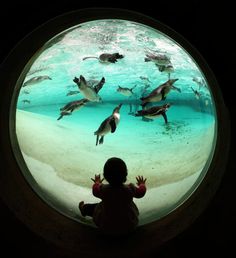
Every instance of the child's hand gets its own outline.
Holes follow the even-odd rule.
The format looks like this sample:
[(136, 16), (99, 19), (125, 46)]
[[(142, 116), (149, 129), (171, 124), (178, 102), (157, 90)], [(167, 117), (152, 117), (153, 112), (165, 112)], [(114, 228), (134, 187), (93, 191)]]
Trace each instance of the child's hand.
[(135, 183), (139, 186), (141, 184), (145, 184), (146, 180), (146, 177), (144, 180), (143, 176), (138, 176), (136, 177), (137, 183)]
[(105, 179), (104, 178), (102, 179), (100, 178), (100, 174), (96, 175), (95, 173), (95, 178), (93, 179), (92, 177), (91, 180), (95, 183), (103, 183), (101, 182)]

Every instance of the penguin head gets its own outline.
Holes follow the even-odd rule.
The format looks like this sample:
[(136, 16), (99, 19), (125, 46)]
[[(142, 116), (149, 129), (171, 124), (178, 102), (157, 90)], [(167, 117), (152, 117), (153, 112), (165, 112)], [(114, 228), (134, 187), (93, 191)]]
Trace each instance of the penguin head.
[(170, 103), (167, 103), (163, 105), (163, 108), (167, 111), (171, 105)]
[(177, 79), (169, 79), (170, 84), (172, 84), (176, 82), (178, 79), (179, 81), (178, 77)]
[(113, 111), (113, 113), (119, 113), (120, 109), (122, 105), (123, 104), (119, 104)]

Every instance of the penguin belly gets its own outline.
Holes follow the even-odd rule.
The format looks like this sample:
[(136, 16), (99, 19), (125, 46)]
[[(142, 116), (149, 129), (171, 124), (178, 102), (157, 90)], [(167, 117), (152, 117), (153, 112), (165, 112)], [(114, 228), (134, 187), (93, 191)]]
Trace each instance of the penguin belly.
[(161, 94), (157, 94), (157, 95), (149, 97), (146, 99), (144, 100), (147, 102), (158, 102), (162, 100), (162, 95)]
[(151, 114), (146, 114), (148, 115), (144, 115), (144, 117), (152, 119), (157, 118), (161, 116), (161, 114), (157, 114), (153, 115)]
[(97, 131), (96, 135), (103, 136), (111, 132), (111, 126), (107, 123), (103, 129), (104, 130), (98, 131)]
[(100, 97), (98, 96), (94, 90), (88, 87), (81, 89), (81, 93), (83, 94), (85, 98), (93, 102), (98, 102), (100, 101)]

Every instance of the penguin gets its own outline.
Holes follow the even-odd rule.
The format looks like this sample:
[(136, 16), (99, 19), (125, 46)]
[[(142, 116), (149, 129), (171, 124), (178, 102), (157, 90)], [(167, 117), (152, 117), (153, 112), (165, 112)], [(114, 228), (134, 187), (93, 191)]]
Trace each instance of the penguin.
[(157, 54), (153, 54), (149, 53), (150, 54), (146, 54), (146, 56), (144, 60), (146, 62), (150, 62), (150, 61), (155, 63), (157, 65), (168, 65), (170, 63), (170, 59), (167, 55), (158, 53)]
[(84, 97), (90, 101), (95, 102), (99, 102), (101, 101), (101, 97), (98, 94), (98, 93), (103, 86), (105, 82), (105, 78), (103, 76), (102, 78), (98, 84), (93, 87), (92, 87), (88, 85), (86, 80), (85, 79), (81, 74), (80, 77), (80, 78), (75, 77), (73, 80), (77, 85), (81, 93)]
[(94, 132), (94, 135), (96, 135), (96, 146), (99, 144), (103, 144), (104, 140), (104, 136), (110, 132), (113, 133), (115, 132), (118, 124), (120, 120), (120, 114), (119, 112), (122, 105), (123, 104), (119, 104), (113, 111), (112, 115), (111, 115), (103, 121), (97, 130), (97, 131)]
[(133, 86), (135, 87), (129, 88), (124, 88), (120, 86), (118, 86), (117, 91), (118, 92), (123, 95), (129, 97), (133, 95), (134, 94), (132, 90), (138, 85)]
[(156, 63), (156, 67), (157, 66), (159, 71), (162, 72), (167, 73), (168, 75), (168, 79), (170, 79), (170, 74), (174, 72), (174, 68), (172, 64), (170, 63), (166, 65), (157, 65)]
[(193, 81), (198, 84), (200, 90), (201, 87), (206, 87), (206, 83), (204, 79), (201, 77), (193, 77), (192, 80)]
[(152, 83), (149, 79), (149, 78), (144, 76), (140, 76), (139, 78), (144, 81), (148, 83)]
[(25, 105), (27, 103), (28, 104), (32, 103), (29, 101), (31, 100), (23, 99), (22, 101)]
[(168, 93), (173, 89), (174, 90), (178, 90), (176, 91), (181, 92), (181, 90), (173, 85), (173, 83), (177, 81), (179, 79), (169, 79), (169, 80), (162, 84), (152, 91), (149, 95), (145, 97), (141, 97), (140, 99), (142, 102), (141, 106), (144, 107), (149, 103), (152, 102), (158, 102), (162, 100), (165, 100)]
[(23, 92), (22, 93), (27, 95), (31, 93), (27, 90), (23, 90)]
[(116, 63), (117, 61), (117, 59), (121, 59), (125, 57), (124, 56), (119, 54), (120, 53), (115, 53), (111, 54), (107, 53), (104, 53), (99, 56), (100, 57), (92, 56), (85, 57), (81, 60), (85, 61), (84, 60), (92, 58), (98, 59), (101, 63)]
[(72, 90), (68, 91), (69, 92), (65, 95), (68, 96), (75, 95), (81, 92), (77, 91), (70, 91)]
[(164, 118), (166, 125), (168, 122), (168, 121), (167, 117), (166, 112), (169, 108), (171, 106), (170, 103), (168, 103), (161, 106), (154, 106), (145, 110), (140, 110), (134, 115), (136, 116), (140, 116), (145, 117), (149, 119), (158, 118), (160, 116), (162, 116)]
[(199, 100), (201, 96), (201, 93), (199, 91), (195, 90), (191, 87), (192, 90), (197, 100)]
[(52, 80), (52, 78), (46, 75), (42, 76), (39, 76), (33, 77), (25, 82), (24, 82), (22, 87), (24, 87), (36, 84), (37, 83), (39, 83), (45, 80)]
[(86, 104), (89, 100), (87, 99), (80, 99), (82, 100), (78, 100), (67, 103), (64, 107), (60, 108), (61, 113), (60, 114), (60, 115), (57, 120), (59, 120), (63, 118), (63, 116), (67, 115), (71, 115), (74, 110), (78, 110)]

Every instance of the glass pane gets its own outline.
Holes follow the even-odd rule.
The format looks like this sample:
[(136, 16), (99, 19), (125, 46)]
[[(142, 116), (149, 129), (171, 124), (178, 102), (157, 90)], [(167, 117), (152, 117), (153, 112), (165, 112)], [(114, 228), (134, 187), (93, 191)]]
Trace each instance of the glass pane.
[[(206, 174), (215, 147), (216, 122), (215, 109), (210, 88), (204, 75), (192, 57), (176, 42), (159, 31), (145, 25), (125, 20), (97, 20), (84, 23), (65, 31), (53, 38), (43, 46), (41, 50), (32, 57), (33, 62), (21, 86), (17, 102), (16, 119), (16, 132), (19, 145), (28, 170), (22, 171), (27, 179), (34, 177), (36, 184), (32, 187), (45, 201), (62, 213), (83, 223), (77, 204), (82, 200), (86, 202), (99, 202), (93, 195), (91, 190), (92, 182), (90, 178), (99, 173), (102, 174), (103, 166), (107, 159), (114, 156), (121, 158), (126, 162), (128, 169), (127, 183), (136, 183), (135, 176), (142, 175), (147, 178), (147, 194), (141, 199), (134, 199), (140, 211), (140, 224), (145, 224), (165, 216), (190, 197)], [(117, 125), (101, 125), (104, 120), (113, 114), (113, 110), (121, 104)]]

